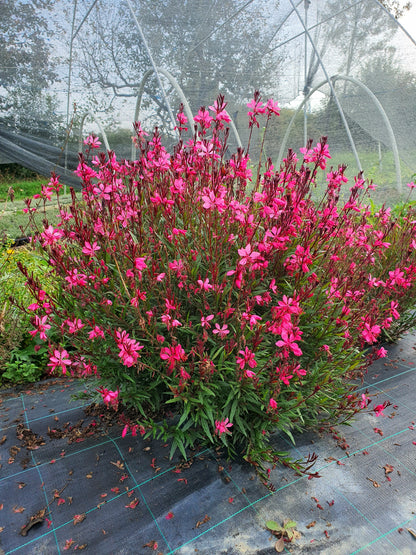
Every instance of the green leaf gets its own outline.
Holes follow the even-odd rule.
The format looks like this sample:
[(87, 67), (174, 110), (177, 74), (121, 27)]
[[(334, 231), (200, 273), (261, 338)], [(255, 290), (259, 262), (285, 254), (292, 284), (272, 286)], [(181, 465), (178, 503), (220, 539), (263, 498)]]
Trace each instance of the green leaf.
[(172, 459), (175, 452), (178, 447), (177, 440), (175, 437), (172, 443), (169, 455), (169, 459)]
[(203, 419), (201, 421), (201, 425), (203, 429), (203, 430), (210, 441), (213, 442), (213, 440), (208, 424), (207, 420)]
[(297, 524), (295, 521), (291, 520), (290, 520), (286, 522), (285, 521), (284, 526), (286, 528), (296, 528)]
[(191, 406), (189, 402), (185, 405), (185, 409), (178, 423), (178, 428), (180, 428), (187, 418), (189, 414)]
[(235, 399), (231, 407), (229, 418), (229, 419), (232, 423), (238, 406), (239, 401), (238, 397), (237, 399)]
[(180, 440), (178, 443), (178, 447), (180, 452), (185, 460), (187, 460), (187, 456), (184, 445), (183, 441)]
[(291, 430), (284, 430), (284, 431), (290, 439), (293, 444), (294, 445), (295, 445), (295, 441), (293, 436), (291, 432), (289, 431)]
[(277, 522), (272, 520), (269, 520), (265, 523), (267, 528), (272, 531), (280, 531), (281, 529), (281, 527)]

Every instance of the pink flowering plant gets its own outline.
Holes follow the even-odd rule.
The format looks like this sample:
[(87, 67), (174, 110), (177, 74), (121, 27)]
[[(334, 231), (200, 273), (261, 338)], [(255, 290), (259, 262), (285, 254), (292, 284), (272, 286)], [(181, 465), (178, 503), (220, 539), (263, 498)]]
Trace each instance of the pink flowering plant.
[[(55, 228), (47, 222), (33, 235), (60, 286), (53, 295), (44, 295), (41, 283), (26, 272), (28, 286), (37, 300), (31, 308), (34, 329), (49, 346), (51, 372), (97, 378), (97, 388), (107, 406), (123, 411), (124, 431), (172, 440), (172, 452), (199, 444), (225, 445), (231, 455), (239, 454), (260, 469), (265, 462), (290, 461), (271, 446), (270, 435), (279, 430), (287, 434), (349, 420), (358, 410), (368, 409), (368, 398), (355, 392), (368, 363), (386, 353), (377, 341), (404, 312), (413, 306), (416, 276), (414, 215), (397, 222), (383, 206), (375, 215), (363, 202), (373, 185), (355, 177), (347, 202), (340, 202), (340, 188), (346, 184), (345, 167), (326, 169), (330, 156), (326, 139), (302, 149), (303, 161), (291, 149), (280, 167), (274, 167), (271, 160), (259, 161), (256, 175), (252, 175), (248, 149), (229, 153), (226, 103), (221, 95), (212, 107), (199, 109), (192, 139), (183, 139), (188, 120), (181, 109), (177, 116), (180, 140), (172, 154), (167, 153), (157, 129), (148, 140), (139, 123), (135, 124), (137, 161), (117, 160), (114, 153), (95, 152), (99, 142), (93, 137), (87, 141), (76, 172), (82, 183), (81, 195), (72, 192), (72, 206), (60, 208), (60, 222)], [(280, 113), (276, 101), (263, 102), (257, 92), (248, 106), (251, 132), (261, 121), (263, 126)], [(327, 192), (318, 204), (310, 196), (319, 173), (326, 171)], [(128, 407), (137, 410), (137, 420), (129, 418)], [(51, 330), (59, 334), (59, 342), (49, 340)], [(27, 211), (33, 215), (32, 202), (28, 200)]]

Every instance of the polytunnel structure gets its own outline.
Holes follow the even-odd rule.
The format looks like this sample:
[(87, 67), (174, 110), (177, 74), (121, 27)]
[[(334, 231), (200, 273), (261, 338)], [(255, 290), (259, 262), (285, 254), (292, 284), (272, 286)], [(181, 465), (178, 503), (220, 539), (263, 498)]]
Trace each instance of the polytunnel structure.
[(281, 108), (281, 117), (266, 134), (265, 149), (276, 165), (289, 147), (299, 150), (310, 138), (315, 142), (327, 135), (334, 165), (346, 163), (352, 176), (361, 170), (378, 184), (384, 197), (387, 190), (399, 193), (415, 172), (416, 128), (415, 98), (416, 84), (416, 44), (414, 39), (382, 4), (375, 0), (221, 0), (74, 0), (70, 2), (45, 0), (4, 2), (3, 35), (0, 51), (0, 148), (3, 160), (18, 161), (43, 174), (55, 168), (71, 185), (75, 183), (73, 174), (80, 138), (91, 130), (101, 136), (103, 144), (121, 157), (134, 157), (131, 141), (133, 121), (139, 119), (148, 131), (158, 125), (170, 145), (175, 141), (175, 115), (181, 102), (190, 122), (200, 106), (211, 106), (219, 93), (225, 95), (231, 120), (230, 146), (245, 145), (247, 137), (247, 104), (255, 90), (278, 101)]

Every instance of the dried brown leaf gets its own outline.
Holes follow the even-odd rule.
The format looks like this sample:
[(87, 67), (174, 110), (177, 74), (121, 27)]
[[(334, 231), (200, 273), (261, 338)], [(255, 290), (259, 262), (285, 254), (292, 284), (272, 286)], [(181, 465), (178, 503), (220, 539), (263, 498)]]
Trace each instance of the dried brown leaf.
[(113, 465), (122, 470), (124, 470), (124, 463), (118, 460), (119, 461), (115, 462), (110, 461), (112, 465)]
[(285, 547), (284, 544), (284, 540), (282, 536), (279, 540), (277, 540), (274, 547), (276, 552), (280, 553), (281, 551), (282, 553)]
[(385, 470), (385, 474), (388, 475), (389, 473), (393, 472), (394, 468), (392, 465), (388, 464), (387, 464), (382, 468)]
[(76, 525), (84, 521), (86, 517), (86, 514), (84, 513), (80, 514), (78, 514), (74, 515), (73, 520), (74, 525)]
[(16, 513), (22, 513), (25, 509), (24, 507), (20, 506), (14, 506), (13, 508), (13, 512)]

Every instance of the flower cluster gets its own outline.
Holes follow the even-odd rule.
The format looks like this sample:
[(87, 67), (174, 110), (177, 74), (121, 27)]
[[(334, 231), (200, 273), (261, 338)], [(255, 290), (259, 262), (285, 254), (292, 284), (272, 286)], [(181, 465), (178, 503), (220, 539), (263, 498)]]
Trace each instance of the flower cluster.
[[(90, 162), (82, 153), (76, 173), (82, 181), (81, 199), (73, 192), (71, 207), (60, 209), (60, 223), (54, 227), (47, 222), (35, 236), (63, 292), (52, 297), (43, 295), (41, 285), (28, 274), (28, 285), (37, 301), (30, 308), (34, 328), (31, 334), (49, 343), (51, 371), (98, 376), (102, 384), (100, 391), (107, 406), (118, 406), (119, 402), (136, 408), (141, 416), (138, 422), (125, 424), (132, 430), (173, 439), (173, 450), (204, 441), (223, 443), (233, 452), (240, 451), (253, 463), (272, 457), (266, 438), (275, 430), (301, 430), (306, 426), (349, 418), (368, 405), (367, 399), (355, 393), (353, 382), (373, 359), (386, 354), (377, 342), (413, 304), (416, 278), (415, 232), (416, 218), (411, 213), (399, 223), (383, 208), (375, 214), (363, 203), (369, 187), (358, 175), (344, 204), (339, 191), (347, 183), (343, 166), (327, 172), (328, 191), (318, 204), (310, 196), (319, 173), (324, 171), (330, 156), (325, 138), (304, 148), (302, 165), (290, 150), (281, 167), (275, 170), (270, 160), (258, 168), (258, 183), (252, 184), (248, 152), (241, 149), (226, 158), (229, 116), (222, 96), (211, 107), (201, 109), (195, 117), (195, 134), (186, 141), (183, 137), (172, 155), (165, 149), (158, 131), (146, 142), (140, 124), (136, 124), (137, 160), (120, 162), (113, 152), (93, 154)], [(279, 114), (278, 104), (270, 99), (265, 105), (257, 92), (249, 106), (249, 127), (258, 126), (260, 116), (269, 119)], [(174, 427), (165, 418), (155, 422), (150, 415), (168, 407), (180, 416)], [(177, 129), (181, 135), (185, 131), (186, 118), (180, 110)], [(94, 136), (85, 143), (94, 150), (99, 141)]]

